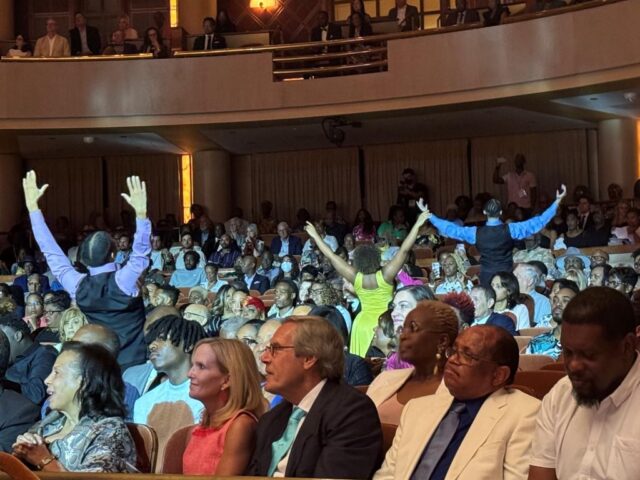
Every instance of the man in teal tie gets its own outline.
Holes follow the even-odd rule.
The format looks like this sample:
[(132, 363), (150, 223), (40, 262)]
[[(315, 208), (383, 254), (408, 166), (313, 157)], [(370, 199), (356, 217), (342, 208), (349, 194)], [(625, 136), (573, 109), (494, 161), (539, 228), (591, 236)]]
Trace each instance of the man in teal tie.
[(262, 417), (258, 423), (256, 448), (246, 474), (256, 476), (354, 479), (371, 477), (382, 461), (382, 431), (375, 406), (369, 398), (342, 382), (344, 366), (344, 343), (336, 329), (324, 319), (317, 317), (289, 317), (276, 332), (260, 357), (266, 369), (266, 390), (282, 397), (284, 401)]

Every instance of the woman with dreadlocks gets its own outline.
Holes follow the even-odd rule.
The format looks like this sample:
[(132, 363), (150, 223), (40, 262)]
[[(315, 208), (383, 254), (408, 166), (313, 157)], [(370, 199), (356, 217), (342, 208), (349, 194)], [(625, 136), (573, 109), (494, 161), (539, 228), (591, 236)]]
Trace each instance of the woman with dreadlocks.
[(196, 322), (185, 320), (176, 315), (166, 315), (152, 324), (145, 337), (149, 353), (149, 359), (158, 375), (148, 391), (134, 403), (133, 422), (149, 425), (157, 432), (159, 441), (158, 458), (162, 459), (166, 443), (174, 432), (181, 428), (198, 422), (202, 414), (203, 404), (189, 396), (190, 383), (188, 373), (191, 367), (191, 354), (195, 346), (205, 335), (203, 327)]

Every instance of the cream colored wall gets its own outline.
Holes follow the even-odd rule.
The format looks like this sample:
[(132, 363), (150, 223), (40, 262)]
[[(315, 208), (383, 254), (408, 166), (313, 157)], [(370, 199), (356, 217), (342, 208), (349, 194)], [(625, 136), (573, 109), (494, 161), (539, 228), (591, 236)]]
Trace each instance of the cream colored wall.
[(179, 0), (178, 8), (179, 20), (179, 25), (190, 34), (199, 34), (202, 30), (202, 19), (208, 16), (216, 17), (217, 9), (217, 0)]
[(226, 220), (232, 212), (232, 186), (229, 180), (232, 176), (230, 155), (226, 152), (221, 150), (211, 150), (194, 153), (193, 158), (193, 201), (206, 207), (211, 219), (219, 221)]
[[(0, 190), (0, 232), (8, 232), (19, 220), (20, 212), (24, 204), (24, 200), (21, 181), (23, 173), (23, 160), (17, 155), (7, 155), (0, 155), (0, 168), (2, 172), (3, 186)], [(2, 235), (0, 238), (0, 243), (4, 243), (6, 237)]]
[[(22, 88), (0, 98), (0, 129), (86, 127), (115, 127), (205, 123), (222, 124), (311, 117), (450, 105), (498, 99), (640, 78), (640, 37), (637, 33), (637, 2), (630, 0), (581, 11), (496, 27), (414, 37), (388, 42), (389, 72), (338, 77), (309, 81), (273, 82), (271, 53), (147, 60), (62, 62), (0, 62), (0, 83), (9, 85), (18, 77)], [(68, 89), (68, 78), (84, 79)], [(216, 88), (203, 88), (204, 80)]]
[(617, 183), (622, 186), (626, 196), (630, 196), (633, 191), (633, 185), (638, 177), (638, 144), (637, 121), (629, 119), (614, 119), (600, 122), (598, 127), (598, 186), (601, 200), (607, 198), (607, 188), (610, 183)]

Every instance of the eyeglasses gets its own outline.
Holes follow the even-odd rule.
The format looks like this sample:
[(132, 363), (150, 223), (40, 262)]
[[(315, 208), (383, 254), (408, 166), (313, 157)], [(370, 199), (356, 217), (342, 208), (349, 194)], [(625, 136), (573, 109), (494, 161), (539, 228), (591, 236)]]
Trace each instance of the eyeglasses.
[[(250, 338), (246, 337), (240, 339), (242, 342), (248, 346), (256, 345), (258, 343), (257, 340)], [(272, 354), (273, 356), (273, 353)]]
[(44, 313), (47, 314), (51, 314), (60, 313), (64, 310), (56, 310), (50, 311), (52, 310), (46, 310), (45, 308)]
[(459, 350), (454, 347), (450, 347), (445, 353), (445, 358), (450, 359), (456, 355), (460, 364), (469, 366), (476, 362), (484, 362), (495, 363), (495, 361), (493, 360), (483, 358), (464, 350)]
[(623, 285), (623, 283), (619, 281), (614, 281), (610, 280), (605, 284), (610, 288), (611, 288), (615, 289)]
[(281, 350), (290, 349), (296, 348), (293, 346), (284, 346), (276, 344), (266, 344), (264, 348), (265, 353), (267, 350), (271, 355), (271, 356), (275, 357), (277, 352)]
[(325, 291), (325, 289), (323, 288), (318, 288), (314, 289), (310, 289), (309, 292), (311, 294), (319, 294)]

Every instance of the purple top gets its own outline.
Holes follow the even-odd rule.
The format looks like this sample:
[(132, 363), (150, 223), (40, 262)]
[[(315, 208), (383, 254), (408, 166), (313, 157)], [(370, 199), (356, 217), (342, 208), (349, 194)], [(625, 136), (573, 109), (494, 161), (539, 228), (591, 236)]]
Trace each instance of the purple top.
[[(115, 280), (117, 285), (124, 294), (133, 297), (138, 296), (137, 280), (149, 264), (151, 224), (149, 219), (136, 219), (136, 230), (131, 254), (128, 261), (121, 269), (117, 271), (115, 263), (110, 263), (97, 267), (89, 267), (89, 275), (97, 275), (103, 273), (116, 271)], [(58, 245), (46, 224), (42, 212), (38, 210), (30, 214), (33, 234), (53, 274), (70, 296), (75, 299), (77, 289), (81, 280), (88, 274), (82, 274), (76, 271), (67, 257)]]

